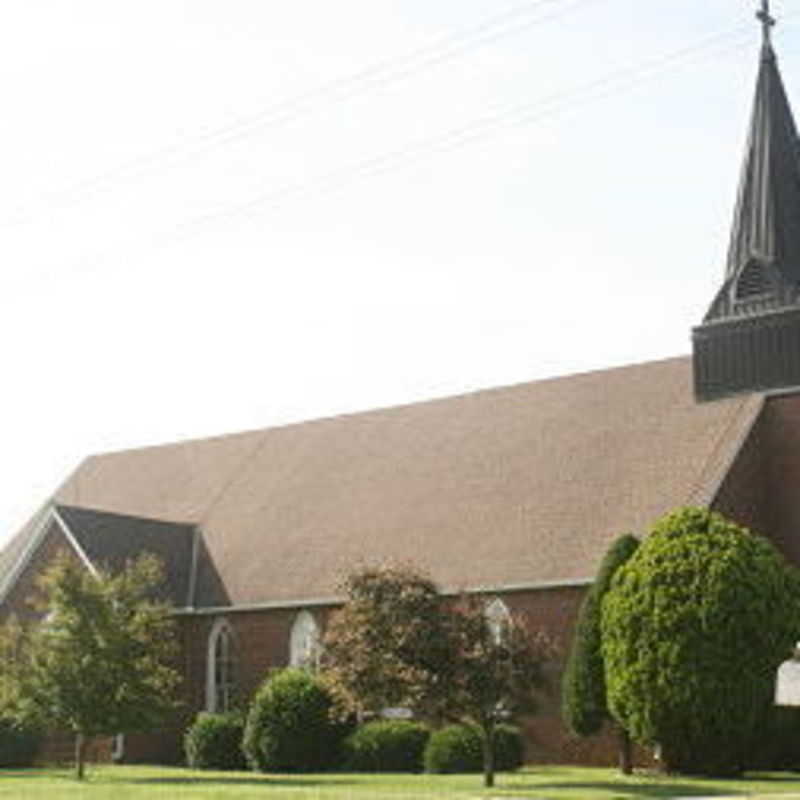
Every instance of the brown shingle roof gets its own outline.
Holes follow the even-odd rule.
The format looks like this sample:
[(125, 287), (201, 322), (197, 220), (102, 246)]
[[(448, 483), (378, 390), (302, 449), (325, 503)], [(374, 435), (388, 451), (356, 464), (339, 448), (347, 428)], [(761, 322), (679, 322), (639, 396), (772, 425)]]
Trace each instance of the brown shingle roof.
[(200, 525), (208, 560), (198, 576), (198, 604), (218, 604), (220, 580), (231, 603), (291, 602), (334, 596), (339, 575), (361, 561), (389, 558), (417, 562), (447, 588), (469, 588), (590, 579), (609, 541), (621, 531), (641, 531), (665, 511), (686, 503), (708, 503), (761, 406), (757, 395), (698, 405), (693, 401), (690, 358), (680, 358), (485, 391), (451, 398), (219, 438), (103, 455), (88, 459), (57, 494), (58, 503)]

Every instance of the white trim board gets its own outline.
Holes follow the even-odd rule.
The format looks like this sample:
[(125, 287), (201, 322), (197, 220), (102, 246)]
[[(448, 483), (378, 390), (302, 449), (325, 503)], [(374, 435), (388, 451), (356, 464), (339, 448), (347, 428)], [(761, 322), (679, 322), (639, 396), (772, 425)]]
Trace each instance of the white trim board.
[[(179, 608), (172, 610), (175, 616), (205, 616), (232, 613), (270, 610), (293, 609), (341, 605), (345, 602), (344, 596), (330, 596), (326, 597), (233, 605), (195, 608)], [(468, 588), (461, 590), (447, 589), (441, 593), (446, 596), (456, 596), (460, 594), (503, 594), (530, 591), (566, 588), (578, 588), (590, 586), (595, 578), (580, 578), (502, 585), (491, 585)]]

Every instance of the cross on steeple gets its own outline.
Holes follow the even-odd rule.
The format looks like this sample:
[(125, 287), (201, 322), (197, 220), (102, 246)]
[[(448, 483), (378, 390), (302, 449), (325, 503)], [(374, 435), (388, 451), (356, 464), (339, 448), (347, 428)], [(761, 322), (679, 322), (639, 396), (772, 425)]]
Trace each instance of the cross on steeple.
[(756, 17), (762, 23), (763, 39), (764, 45), (769, 45), (771, 42), (771, 29), (776, 23), (775, 18), (771, 16), (770, 9), (770, 0), (761, 0), (761, 9), (757, 12)]

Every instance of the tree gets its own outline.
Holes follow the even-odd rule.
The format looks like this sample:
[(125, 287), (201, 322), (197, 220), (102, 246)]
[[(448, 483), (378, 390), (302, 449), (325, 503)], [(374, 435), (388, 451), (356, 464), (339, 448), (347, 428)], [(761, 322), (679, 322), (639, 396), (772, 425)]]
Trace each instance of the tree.
[(451, 676), (448, 710), (451, 718), (476, 725), (481, 732), (485, 787), (494, 786), (496, 738), (498, 724), (511, 714), (536, 711), (536, 691), (546, 686), (544, 667), (553, 652), (551, 644), (543, 633), (531, 634), (521, 616), (513, 614), (508, 616), (499, 635), (488, 623), (483, 602), (474, 595), (461, 597), (453, 607), (445, 609), (451, 632), (451, 665), (447, 673)]
[[(611, 717), (608, 710), (606, 696), (605, 670), (602, 653), (601, 624), (601, 604), (615, 573), (634, 553), (640, 544), (637, 538), (629, 534), (616, 538), (607, 551), (596, 577), (580, 608), (571, 647), (562, 680), (562, 715), (568, 727), (577, 735), (583, 737), (597, 734)], [(619, 728), (620, 747), (620, 768), (624, 774), (630, 774), (632, 770), (630, 740), (625, 728)]]
[(771, 705), (775, 671), (797, 639), (800, 615), (800, 582), (797, 571), (788, 565), (768, 541), (706, 509), (686, 508), (662, 518), (630, 560), (618, 570), (602, 603), (602, 647), (610, 712), (636, 740), (649, 745), (659, 744), (665, 769), (693, 774), (729, 775), (741, 772), (760, 723)]
[(40, 576), (38, 606), (46, 614), (39, 623), (25, 628), (13, 621), (5, 625), (1, 635), (5, 656), (0, 677), (5, 712), (17, 719), (34, 722), (45, 729), (68, 730), (75, 734), (75, 762), (77, 779), (84, 777), (84, 761), (87, 742), (97, 736), (152, 729), (177, 707), (174, 696), (180, 677), (171, 664), (178, 650), (168, 606), (152, 599), (154, 589), (161, 580), (161, 566), (154, 557), (143, 555), (115, 574), (102, 570), (94, 573), (62, 556)]
[(408, 707), (425, 716), (440, 716), (449, 698), (445, 678), (450, 669), (449, 632), (442, 611), (442, 601), (437, 588), (431, 580), (407, 566), (386, 566), (362, 569), (346, 577), (340, 588), (347, 599), (342, 609), (333, 615), (324, 638), (323, 661), (327, 681), (341, 709), (361, 715), (386, 707)]
[(514, 711), (532, 710), (535, 690), (544, 686), (544, 664), (551, 650), (544, 636), (531, 636), (520, 618), (510, 615), (499, 637), (487, 622), (484, 603), (474, 595), (451, 600), (443, 597), (434, 583), (411, 568), (383, 567), (363, 570), (348, 577), (343, 586), (348, 601), (334, 617), (325, 638), (324, 664), (329, 684), (344, 710), (363, 714), (391, 706), (404, 706), (423, 716), (469, 722), (480, 727), (484, 745), (484, 782), (488, 787), (494, 784), (494, 734), (498, 721)]

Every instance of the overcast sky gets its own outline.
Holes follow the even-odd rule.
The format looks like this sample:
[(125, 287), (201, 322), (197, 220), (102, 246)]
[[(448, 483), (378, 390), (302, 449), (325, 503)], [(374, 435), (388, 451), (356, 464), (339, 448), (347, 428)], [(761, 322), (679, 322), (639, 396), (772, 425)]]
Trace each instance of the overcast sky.
[[(699, 321), (721, 276), (755, 75), (759, 42), (754, 0), (223, 0), (3, 0), (0, 30), (0, 333), (3, 387), (0, 426), (0, 541), (19, 527), (81, 460), (92, 453), (257, 428), (689, 352), (689, 328)], [(790, 98), (800, 94), (800, 2), (774, 3), (780, 22), (774, 36)]]

